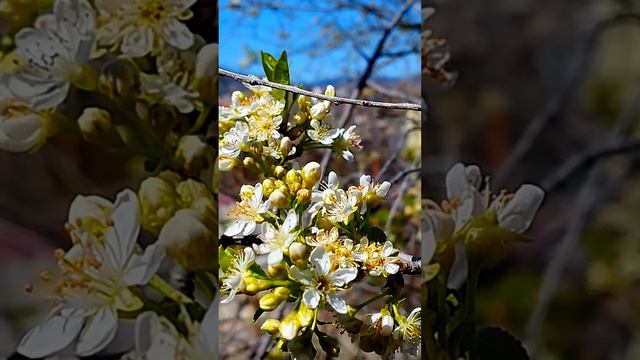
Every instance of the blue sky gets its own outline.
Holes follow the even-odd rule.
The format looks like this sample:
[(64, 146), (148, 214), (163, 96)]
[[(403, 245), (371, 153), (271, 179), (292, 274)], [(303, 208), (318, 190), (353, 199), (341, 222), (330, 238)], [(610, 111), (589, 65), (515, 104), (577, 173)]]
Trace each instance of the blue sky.
[[(283, 49), (288, 51), (292, 82), (297, 83), (310, 83), (336, 78), (356, 79), (364, 69), (367, 62), (355, 51), (350, 41), (344, 41), (342, 45), (330, 51), (324, 51), (311, 57), (310, 50), (314, 50), (313, 39), (320, 35), (322, 21), (325, 16), (332, 16), (332, 20), (349, 25), (358, 15), (348, 11), (330, 13), (304, 10), (289, 14), (267, 10), (260, 11), (256, 17), (245, 16), (241, 12), (228, 9), (229, 1), (222, 1), (220, 7), (220, 48), (219, 61), (222, 68), (247, 74), (262, 76), (263, 71), (259, 61), (246, 68), (240, 65), (247, 56), (247, 49), (254, 53), (262, 50), (271, 53), (277, 57)], [(420, 56), (411, 55), (381, 67), (373, 75), (377, 77), (405, 78), (418, 74), (420, 70)], [(419, 22), (419, 8), (417, 7), (408, 14), (410, 20)], [(365, 53), (372, 54), (374, 44), (360, 46)], [(420, 36), (418, 32), (411, 32), (406, 35), (395, 34), (399, 36)], [(298, 2), (285, 0), (281, 3), (298, 5)], [(398, 38), (397, 43), (402, 43), (402, 38)]]

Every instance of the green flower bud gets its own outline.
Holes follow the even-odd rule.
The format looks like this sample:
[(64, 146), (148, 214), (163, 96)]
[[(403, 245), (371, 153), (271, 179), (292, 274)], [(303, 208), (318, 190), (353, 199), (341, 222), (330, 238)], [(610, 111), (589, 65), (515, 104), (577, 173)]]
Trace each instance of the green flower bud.
[(289, 190), (293, 193), (297, 192), (300, 188), (302, 184), (303, 179), (301, 174), (300, 171), (292, 169), (288, 171), (285, 177), (285, 181), (287, 186)]
[(309, 309), (309, 308), (305, 306), (303, 302), (301, 302), (299, 308), (297, 312), (297, 318), (299, 322), (301, 327), (303, 327), (307, 326), (312, 322), (315, 312), (315, 310)]
[(283, 301), (282, 299), (277, 296), (273, 293), (267, 293), (261, 297), (259, 301), (259, 305), (260, 309), (267, 311), (272, 311), (276, 309)]
[(162, 228), (180, 207), (178, 194), (175, 190), (174, 185), (160, 177), (149, 177), (140, 183), (140, 188), (138, 192), (141, 212), (141, 223), (143, 228), (148, 231), (157, 236)]
[(326, 96), (330, 96), (335, 97), (335, 93), (336, 94), (334, 86), (330, 85), (329, 84), (326, 88), (325, 93)]
[(267, 319), (261, 326), (260, 328), (267, 333), (274, 335), (278, 333), (280, 325), (280, 321), (276, 319)]
[(252, 169), (256, 167), (255, 159), (251, 157), (245, 157), (242, 162), (245, 168), (250, 169)]
[(294, 122), (298, 125), (304, 125), (309, 119), (309, 117), (306, 112), (298, 112), (298, 113), (294, 115)]
[(273, 182), (272, 178), (268, 178), (262, 181), (262, 187), (263, 195), (265, 196), (269, 196), (276, 188), (274, 181)]
[(275, 177), (280, 179), (284, 177), (286, 174), (286, 169), (283, 167), (279, 165), (275, 167), (274, 171), (274, 175)]
[(280, 264), (272, 265), (268, 265), (267, 269), (267, 273), (271, 279), (287, 279), (288, 276), (287, 269), (281, 262)]
[(270, 203), (274, 205), (277, 209), (282, 209), (286, 208), (289, 204), (289, 200), (287, 196), (279, 189), (276, 189), (270, 194), (269, 199)]
[(205, 185), (197, 181), (190, 179), (181, 182), (176, 186), (176, 190), (180, 197), (180, 200), (183, 207), (190, 207), (197, 200), (205, 198), (207, 199), (214, 200), (211, 194), (208, 190)]
[(85, 108), (78, 119), (78, 126), (82, 136), (86, 141), (107, 147), (120, 147), (124, 144), (113, 124), (111, 120), (110, 112), (94, 107)]
[(297, 311), (293, 311), (284, 318), (281, 322), (279, 326), (279, 331), (282, 337), (287, 340), (293, 340), (297, 336), (300, 325), (299, 321), (297, 317)]
[(280, 153), (285, 157), (289, 155), (289, 154), (293, 148), (293, 143), (289, 137), (286, 136), (281, 139), (280, 143), (279, 148)]
[(297, 99), (297, 101), (300, 111), (303, 112), (307, 113), (309, 110), (311, 106), (311, 99), (308, 97), (304, 95), (300, 95)]
[(309, 202), (311, 198), (311, 192), (310, 190), (305, 188), (306, 189), (299, 189), (296, 193), (296, 197), (297, 201), (301, 204), (305, 204)]

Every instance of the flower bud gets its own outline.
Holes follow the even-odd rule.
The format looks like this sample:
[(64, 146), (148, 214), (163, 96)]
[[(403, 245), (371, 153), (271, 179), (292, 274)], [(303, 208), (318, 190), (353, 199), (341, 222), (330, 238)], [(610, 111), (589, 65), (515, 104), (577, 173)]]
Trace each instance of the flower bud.
[(310, 162), (305, 165), (302, 170), (302, 176), (308, 188), (310, 188), (316, 185), (320, 179), (321, 175), (321, 167), (319, 163), (315, 162)]
[(150, 177), (141, 182), (138, 194), (141, 212), (141, 223), (143, 228), (148, 231), (157, 236), (162, 228), (169, 220), (179, 208), (178, 202), (179, 198), (175, 190), (174, 185), (159, 177)]
[(318, 227), (320, 229), (329, 230), (335, 226), (333, 224), (328, 218), (324, 217), (318, 217), (318, 219), (316, 221), (316, 227)]
[(203, 221), (197, 212), (191, 209), (183, 209), (176, 212), (174, 216), (163, 226), (158, 237), (157, 243), (165, 249), (169, 255), (174, 258), (185, 268), (191, 270), (212, 270), (215, 266), (215, 257), (217, 256), (215, 244), (215, 235)]
[(244, 275), (243, 279), (245, 286), (244, 293), (248, 295), (254, 295), (261, 291), (270, 289), (274, 287), (273, 281), (269, 280), (255, 278), (249, 275)]
[(306, 123), (309, 119), (309, 118), (306, 112), (298, 112), (298, 113), (294, 115), (294, 122), (298, 125), (302, 125)]
[(269, 198), (269, 202), (279, 209), (283, 209), (287, 207), (289, 204), (289, 200), (287, 196), (279, 189), (275, 189), (270, 195)]
[(221, 171), (229, 171), (238, 166), (239, 166), (240, 162), (237, 158), (224, 158), (220, 157), (218, 160), (218, 169)]
[(259, 305), (260, 309), (267, 311), (272, 311), (276, 309), (283, 301), (283, 300), (273, 293), (267, 293), (261, 297), (259, 301)]
[(99, 79), (99, 90), (111, 98), (122, 99), (136, 99), (140, 86), (139, 71), (136, 65), (132, 60), (124, 58), (117, 58), (108, 62), (103, 67)]
[(280, 143), (279, 148), (280, 153), (285, 157), (289, 155), (289, 154), (293, 148), (293, 143), (289, 137), (286, 136), (281, 139)]
[(297, 192), (300, 188), (302, 184), (302, 180), (303, 180), (301, 173), (299, 171), (292, 169), (287, 172), (285, 179), (287, 185), (289, 190), (293, 193)]
[(212, 159), (212, 150), (199, 136), (193, 135), (187, 135), (182, 137), (179, 141), (178, 147), (176, 151), (176, 157), (183, 168), (192, 175), (197, 175), (211, 163)]
[(115, 147), (123, 145), (122, 140), (112, 123), (110, 114), (107, 111), (94, 107), (86, 108), (77, 120), (79, 129), (83, 138), (87, 141), (93, 143), (109, 147)]
[(297, 101), (300, 111), (308, 112), (308, 111), (311, 106), (311, 100), (308, 96), (302, 95), (300, 95), (297, 99)]
[(299, 204), (305, 204), (309, 202), (311, 198), (311, 191), (308, 189), (299, 189), (296, 193), (296, 198)]
[[(34, 111), (29, 105), (21, 101), (5, 99), (0, 104), (0, 149), (15, 153), (33, 151), (37, 149), (44, 144), (49, 132), (46, 125), (47, 119)], [(0, 91), (3, 90), (0, 86)]]
[(274, 172), (275, 177), (280, 179), (284, 177), (286, 174), (286, 169), (282, 166), (279, 165), (275, 167)]
[(218, 44), (213, 43), (205, 45), (201, 48), (197, 55), (194, 73), (194, 81), (195, 89), (199, 92), (200, 96), (204, 103), (210, 106), (214, 103), (217, 98), (217, 80), (218, 58)]
[(279, 331), (280, 321), (276, 319), (267, 319), (261, 326), (260, 328), (267, 333), (274, 335), (278, 333)]
[(283, 319), (279, 326), (279, 331), (282, 337), (288, 340), (293, 340), (297, 335), (298, 331), (300, 327), (300, 324), (297, 318), (297, 311), (293, 311)]
[(326, 88), (324, 95), (329, 96), (335, 97), (335, 93), (336, 94), (334, 86), (330, 85), (329, 84)]
[(244, 167), (248, 169), (252, 169), (256, 167), (255, 159), (251, 157), (245, 157), (242, 162)]
[(268, 179), (263, 180), (262, 185), (262, 189), (264, 197), (265, 196), (269, 196), (273, 191), (276, 187), (274, 181), (270, 178), (266, 178)]
[(205, 185), (197, 181), (190, 179), (188, 179), (177, 184), (176, 188), (176, 192), (178, 193), (182, 207), (191, 207), (194, 202), (200, 199), (207, 199), (214, 200), (211, 194), (208, 190)]
[(330, 102), (328, 101), (323, 101), (317, 103), (311, 107), (310, 111), (310, 115), (312, 119), (321, 120), (330, 112)]
[(283, 300), (283, 301), (288, 299), (289, 295), (291, 294), (291, 290), (289, 288), (282, 286), (278, 287), (276, 287), (273, 291), (274, 294), (279, 298)]
[(300, 324), (300, 326), (304, 327), (309, 325), (313, 319), (314, 315), (314, 310), (310, 309), (301, 302), (297, 313), (297, 318)]
[(294, 264), (300, 268), (305, 267), (308, 261), (310, 250), (308, 246), (302, 243), (298, 242), (293, 242), (289, 247), (289, 256), (291, 260)]
[(271, 279), (286, 279), (288, 275), (287, 272), (287, 268), (281, 263), (273, 265), (268, 265), (267, 269), (267, 273)]

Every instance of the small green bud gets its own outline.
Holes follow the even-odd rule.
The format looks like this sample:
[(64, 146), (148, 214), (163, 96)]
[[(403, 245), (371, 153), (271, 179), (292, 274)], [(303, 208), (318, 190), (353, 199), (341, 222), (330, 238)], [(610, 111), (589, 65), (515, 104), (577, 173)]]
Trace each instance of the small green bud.
[(303, 179), (301, 174), (300, 171), (292, 169), (288, 171), (285, 178), (286, 184), (287, 185), (289, 190), (293, 193), (297, 192), (300, 188), (302, 184)]
[(276, 187), (274, 181), (271, 179), (273, 178), (268, 178), (262, 181), (262, 187), (263, 195), (265, 196), (269, 196), (273, 191)]
[(111, 120), (110, 112), (94, 107), (84, 108), (83, 112), (78, 119), (78, 126), (82, 136), (86, 141), (108, 147), (120, 147), (124, 144)]
[(272, 311), (276, 309), (283, 301), (283, 300), (273, 293), (270, 292), (262, 296), (259, 301), (259, 305), (260, 309), (267, 311)]
[(275, 177), (281, 179), (286, 175), (286, 169), (282, 166), (279, 165), (275, 167), (274, 172)]
[(278, 333), (279, 331), (280, 321), (276, 319), (267, 319), (261, 326), (260, 328), (267, 333), (274, 335)]
[(305, 204), (309, 202), (311, 198), (311, 192), (310, 190), (305, 188), (306, 189), (299, 189), (296, 193), (296, 197), (297, 201), (301, 204)]
[(279, 189), (276, 189), (270, 194), (269, 199), (270, 203), (274, 205), (277, 209), (282, 209), (286, 208), (289, 204), (289, 200), (287, 196), (278, 188)]

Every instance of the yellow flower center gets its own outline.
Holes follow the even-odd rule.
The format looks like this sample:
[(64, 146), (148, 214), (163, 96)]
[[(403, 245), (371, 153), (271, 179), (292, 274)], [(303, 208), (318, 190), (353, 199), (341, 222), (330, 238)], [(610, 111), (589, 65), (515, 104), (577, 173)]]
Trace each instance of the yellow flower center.
[(23, 103), (14, 101), (6, 105), (2, 113), (2, 116), (8, 119), (20, 117), (25, 116), (32, 113), (31, 109)]
[(156, 26), (162, 24), (166, 18), (167, 12), (167, 8), (163, 0), (148, 0), (142, 5), (138, 7), (138, 12), (140, 20), (144, 23), (150, 26)]

